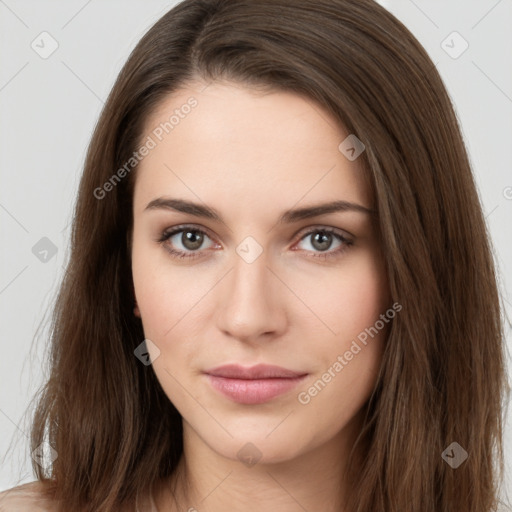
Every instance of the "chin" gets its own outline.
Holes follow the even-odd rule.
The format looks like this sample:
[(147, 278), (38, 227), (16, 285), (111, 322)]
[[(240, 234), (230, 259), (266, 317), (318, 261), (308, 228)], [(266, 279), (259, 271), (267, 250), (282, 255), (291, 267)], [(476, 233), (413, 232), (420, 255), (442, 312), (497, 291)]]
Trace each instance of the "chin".
[(267, 428), (251, 428), (233, 430), (228, 427), (228, 430), (235, 436), (227, 441), (225, 435), (220, 439), (205, 439), (210, 448), (225, 458), (240, 462), (247, 467), (251, 467), (256, 464), (273, 464), (286, 462), (292, 460), (309, 449), (304, 443), (304, 439), (296, 438), (284, 429), (280, 433)]

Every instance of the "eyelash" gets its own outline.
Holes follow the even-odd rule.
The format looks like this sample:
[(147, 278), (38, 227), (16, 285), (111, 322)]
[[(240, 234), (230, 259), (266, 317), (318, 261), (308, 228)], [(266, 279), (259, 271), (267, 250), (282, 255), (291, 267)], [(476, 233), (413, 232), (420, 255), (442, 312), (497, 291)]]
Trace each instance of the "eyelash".
[[(341, 256), (346, 250), (353, 245), (353, 241), (348, 239), (337, 230), (333, 228), (315, 228), (303, 234), (299, 241), (299, 242), (306, 238), (306, 237), (318, 232), (325, 233), (329, 233), (335, 235), (343, 244), (335, 250), (316, 253), (309, 257), (324, 259), (325, 260)], [(168, 230), (164, 231), (156, 241), (162, 245), (174, 235), (181, 232), (191, 231), (197, 233), (206, 235), (210, 238), (207, 232), (203, 230), (190, 225), (182, 225)], [(194, 251), (188, 252), (178, 251), (166, 245), (166, 250), (170, 253), (172, 257), (179, 259), (197, 258), (201, 256), (199, 251)]]

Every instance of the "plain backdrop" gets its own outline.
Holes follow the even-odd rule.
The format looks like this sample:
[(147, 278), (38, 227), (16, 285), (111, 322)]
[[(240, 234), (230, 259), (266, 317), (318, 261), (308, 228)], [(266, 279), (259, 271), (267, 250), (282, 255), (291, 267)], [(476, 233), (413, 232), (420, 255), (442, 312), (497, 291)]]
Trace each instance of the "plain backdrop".
[[(0, 491), (33, 480), (28, 441), (29, 425), (25, 410), (46, 376), (41, 367), (47, 334), (44, 330), (68, 254), (71, 213), (88, 143), (104, 102), (128, 54), (151, 25), (177, 2), (160, 0), (73, 0), (69, 1), (0, 0), (1, 63), (0, 68), (0, 284), (1, 339), (0, 376)], [(512, 251), (511, 223), (512, 213), (512, 0), (381, 0), (382, 4), (406, 25), (424, 46), (439, 70), (456, 108), (470, 156), (495, 250), (505, 313), (511, 318)], [(512, 495), (512, 431), (509, 413), (506, 428), (506, 479), (502, 494)], [(507, 356), (510, 368), (511, 328), (507, 325)]]

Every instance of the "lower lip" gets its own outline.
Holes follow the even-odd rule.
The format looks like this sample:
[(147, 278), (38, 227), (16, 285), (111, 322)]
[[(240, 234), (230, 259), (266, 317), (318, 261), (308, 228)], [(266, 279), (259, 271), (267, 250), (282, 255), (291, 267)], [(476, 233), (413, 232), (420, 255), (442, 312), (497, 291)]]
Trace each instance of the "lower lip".
[(291, 390), (304, 380), (306, 375), (294, 378), (277, 378), (255, 379), (254, 380), (229, 378), (214, 376), (207, 374), (212, 387), (234, 401), (243, 404), (259, 404), (264, 403)]

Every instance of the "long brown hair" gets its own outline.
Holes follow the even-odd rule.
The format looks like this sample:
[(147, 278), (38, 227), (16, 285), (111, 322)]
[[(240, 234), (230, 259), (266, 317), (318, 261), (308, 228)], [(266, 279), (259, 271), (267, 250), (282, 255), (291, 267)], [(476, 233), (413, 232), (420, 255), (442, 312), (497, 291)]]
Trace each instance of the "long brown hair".
[[(136, 166), (99, 199), (97, 191), (128, 161), (141, 142), (144, 122), (166, 96), (198, 77), (206, 81), (226, 79), (250, 86), (301, 93), (324, 107), (366, 146), (361, 159), (374, 194), (391, 296), (403, 306), (390, 331), (375, 389), (367, 405), (365, 427), (358, 440), (366, 450), (363, 466), (349, 497), (349, 512), (489, 512), (497, 506), (498, 487), (503, 469), (502, 408), (509, 389), (504, 363), (503, 327), (491, 247), (468, 157), (451, 101), (433, 62), (409, 30), (383, 7), (371, 0), (185, 0), (169, 11), (148, 31), (130, 55), (109, 96), (90, 143), (74, 213), (70, 257), (55, 306), (51, 328), (50, 375), (37, 401), (31, 433), (32, 451), (46, 439), (59, 455), (46, 470), (32, 463), (38, 480), (47, 480), (64, 510), (107, 512), (130, 503), (157, 480), (170, 477), (183, 451), (181, 417), (161, 388), (151, 367), (141, 364), (133, 352), (145, 337), (140, 320), (133, 315), (133, 296), (129, 242), (133, 223), (132, 202)], [(469, 456), (456, 470), (441, 455), (455, 441)]]

